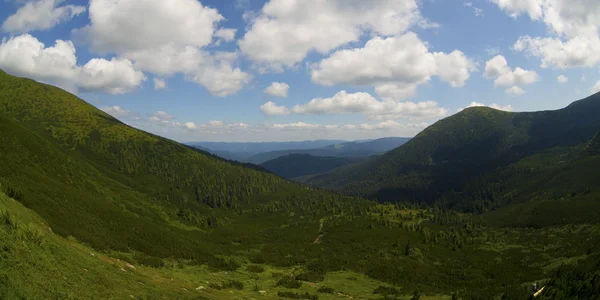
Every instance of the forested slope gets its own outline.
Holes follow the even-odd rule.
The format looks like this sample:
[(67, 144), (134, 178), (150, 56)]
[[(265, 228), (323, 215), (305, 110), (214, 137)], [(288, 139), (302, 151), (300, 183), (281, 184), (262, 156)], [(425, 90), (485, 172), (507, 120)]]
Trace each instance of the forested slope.
[[(537, 152), (507, 164), (515, 173), (506, 173), (523, 182), (523, 195), (531, 195), (526, 186), (540, 182), (577, 188), (569, 194), (554, 194), (557, 200), (585, 204), (574, 207), (588, 212), (569, 219), (537, 218), (536, 209), (530, 209), (529, 217), (505, 225), (509, 211), (496, 210), (478, 216), (449, 209), (448, 201), (471, 207), (475, 202), (456, 199), (478, 199), (494, 203), (478, 186), (501, 191), (503, 187), (475, 181), (465, 191), (423, 207), (414, 203), (381, 204), (297, 185), (260, 169), (235, 164), (169, 140), (129, 127), (61, 89), (0, 73), (0, 191), (21, 203), (0, 196), (0, 296), (39, 298), (77, 298), (109, 288), (106, 298), (120, 299), (129, 290), (134, 297), (156, 298), (165, 295), (216, 299), (255, 298), (276, 299), (286, 297), (313, 299), (338, 299), (341, 294), (363, 299), (409, 298), (411, 294), (424, 294), (423, 299), (448, 299), (453, 292), (463, 299), (523, 298), (531, 281), (547, 281), (562, 263), (576, 265), (579, 260), (599, 253), (600, 235), (590, 202), (598, 187), (585, 188), (591, 179), (577, 186), (564, 179), (586, 166), (585, 176), (594, 175), (599, 158), (588, 151), (597, 128), (582, 142), (575, 134), (561, 146)], [(500, 136), (516, 145), (526, 145), (529, 136), (505, 123), (512, 115), (494, 113), (503, 130), (483, 126), (490, 118), (480, 118), (481, 136)], [(456, 163), (469, 160), (462, 148), (448, 137), (448, 141), (430, 138), (427, 149), (458, 149), (453, 156), (437, 153)], [(509, 206), (553, 200), (551, 192), (529, 202), (503, 195)], [(46, 297), (38, 284), (29, 286), (26, 278), (53, 284)], [(427, 166), (428, 159), (415, 151), (405, 153), (413, 156), (415, 166)], [(501, 157), (506, 150), (490, 150), (481, 157)], [(107, 259), (108, 264), (93, 260), (89, 252)], [(522, 180), (528, 172), (536, 172), (531, 180)], [(118, 267), (116, 276), (110, 276), (117, 258)], [(570, 286), (557, 283), (557, 291)], [(123, 262), (138, 266), (135, 272)], [(73, 269), (74, 278), (64, 275)], [(96, 275), (91, 281), (86, 272)]]
[(572, 146), (582, 144), (590, 140), (600, 127), (600, 94), (596, 94), (576, 102), (561, 110), (524, 113), (511, 113), (483, 107), (469, 108), (448, 118), (439, 121), (427, 128), (406, 144), (375, 159), (359, 164), (344, 166), (321, 175), (311, 178), (308, 183), (356, 195), (360, 195), (395, 201), (403, 200), (432, 203), (443, 195), (455, 192), (473, 192), (474, 183), (487, 186), (479, 193), (492, 193), (493, 181), (482, 184), (488, 177), (508, 165), (526, 157), (559, 146)]

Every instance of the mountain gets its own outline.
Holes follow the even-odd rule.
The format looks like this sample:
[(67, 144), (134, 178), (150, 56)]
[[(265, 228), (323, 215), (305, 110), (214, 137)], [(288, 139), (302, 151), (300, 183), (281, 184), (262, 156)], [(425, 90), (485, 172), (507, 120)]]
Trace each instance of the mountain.
[[(249, 298), (338, 299), (340, 294), (357, 299), (409, 298), (417, 293), (431, 299), (448, 299), (453, 294), (463, 299), (524, 299), (532, 282), (541, 281), (555, 295), (571, 295), (580, 291), (595, 297), (594, 290), (580, 285), (578, 280), (594, 280), (595, 272), (578, 266), (594, 261), (600, 250), (600, 220), (596, 204), (600, 191), (596, 182), (600, 158), (585, 151), (598, 127), (588, 134), (583, 124), (586, 115), (559, 116), (575, 124), (550, 129), (568, 132), (555, 147), (546, 147), (508, 164), (498, 184), (523, 187), (505, 196), (513, 202), (478, 215), (449, 209), (443, 197), (428, 206), (411, 203), (378, 203), (362, 198), (342, 195), (290, 182), (257, 167), (231, 162), (194, 148), (128, 126), (61, 89), (26, 79), (14, 77), (0, 71), (0, 299), (75, 299), (86, 298), (129, 299), (216, 299)], [(574, 267), (566, 275), (556, 273), (564, 263)], [(469, 185), (471, 193), (480, 193), (475, 182)], [(515, 219), (515, 212), (526, 212)]]
[(326, 157), (314, 156), (306, 154), (289, 154), (260, 164), (261, 167), (285, 178), (291, 179), (297, 177), (325, 172), (340, 166), (364, 160), (367, 158)]
[(196, 147), (201, 147), (213, 150), (214, 151), (225, 151), (235, 153), (256, 153), (273, 151), (297, 149), (309, 149), (325, 147), (331, 145), (346, 142), (342, 140), (315, 140), (311, 141), (302, 141), (280, 142), (190, 142), (185, 144)]
[(333, 144), (322, 148), (312, 149), (298, 149), (274, 151), (256, 154), (247, 158), (247, 162), (257, 164), (261, 164), (267, 161), (291, 154), (304, 154), (313, 156), (336, 157), (366, 157), (381, 154), (402, 145), (411, 139), (410, 138), (396, 137), (389, 137), (374, 140), (349, 142)]
[[(441, 196), (464, 202), (465, 193), (473, 191), (474, 185), (484, 185), (485, 176), (494, 176), (506, 166), (528, 156), (556, 147), (568, 147), (585, 143), (591, 139), (600, 127), (600, 94), (596, 94), (576, 102), (563, 109), (551, 111), (513, 113), (482, 107), (468, 108), (459, 113), (437, 122), (420, 133), (406, 144), (374, 159), (356, 164), (343, 166), (327, 173), (312, 177), (307, 183), (317, 186), (380, 199), (397, 201), (401, 200), (432, 203)], [(477, 193), (491, 193), (492, 188), (502, 188), (497, 181), (487, 178), (486, 187)], [(474, 198), (476, 193), (471, 193)]]

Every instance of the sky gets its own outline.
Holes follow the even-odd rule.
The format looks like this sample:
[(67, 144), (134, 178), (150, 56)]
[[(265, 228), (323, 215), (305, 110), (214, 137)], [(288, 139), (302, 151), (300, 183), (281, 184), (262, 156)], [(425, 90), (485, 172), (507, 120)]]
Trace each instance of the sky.
[(359, 140), (391, 136), (411, 137), (437, 121), (470, 106), (486, 106), (514, 112), (558, 109), (600, 90), (600, 0), (230, 0), (0, 0), (0, 69), (17, 76), (26, 77), (63, 88), (131, 126), (181, 142), (202, 141), (293, 141), (323, 139)]

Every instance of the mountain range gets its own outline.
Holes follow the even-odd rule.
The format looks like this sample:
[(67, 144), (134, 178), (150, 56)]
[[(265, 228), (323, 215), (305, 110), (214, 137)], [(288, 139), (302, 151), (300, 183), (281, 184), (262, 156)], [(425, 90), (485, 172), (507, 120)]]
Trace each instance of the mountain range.
[[(470, 108), (433, 124), (403, 145), (370, 158), (347, 164), (330, 157), (290, 155), (260, 166), (229, 161), (199, 149), (132, 128), (62, 89), (0, 72), (0, 299), (75, 299), (79, 298), (202, 299), (262, 298), (319, 299), (357, 298), (362, 299), (523, 299), (529, 296), (531, 283), (539, 282), (546, 287), (539, 299), (595, 299), (600, 293), (595, 284), (600, 278), (600, 186), (597, 181), (599, 173), (600, 93), (576, 102), (561, 110), (512, 114), (488, 108)], [(264, 169), (282, 167), (295, 164), (294, 172), (323, 167), (324, 173), (303, 177), (307, 185), (294, 183)], [(332, 151), (355, 146), (332, 146)]]
[(214, 154), (227, 159), (255, 164), (261, 164), (274, 159), (292, 154), (305, 154), (313, 156), (326, 157), (366, 157), (380, 154), (393, 149), (407, 142), (410, 138), (396, 137), (388, 137), (373, 140), (345, 141), (325, 140), (298, 142), (264, 143), (212, 143), (208, 142), (196, 143), (189, 143), (189, 145)]

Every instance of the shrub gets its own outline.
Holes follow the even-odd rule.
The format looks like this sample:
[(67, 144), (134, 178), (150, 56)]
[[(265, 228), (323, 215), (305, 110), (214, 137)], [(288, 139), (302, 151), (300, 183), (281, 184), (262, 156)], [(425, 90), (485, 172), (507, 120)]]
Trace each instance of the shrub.
[(22, 191), (18, 188), (11, 184), (9, 182), (4, 179), (0, 178), (0, 191), (7, 195), (10, 198), (12, 198), (18, 201), (20, 201), (24, 199), (24, 195)]
[(209, 283), (209, 287), (217, 290), (221, 290), (222, 288), (223, 287), (219, 284), (214, 282), (210, 282), (212, 283)]
[(313, 282), (322, 282), (325, 278), (325, 273), (314, 271), (306, 271), (308, 272), (304, 272), (297, 275), (297, 279), (299, 280)]
[(397, 289), (392, 287), (383, 286), (379, 286), (379, 287), (375, 289), (373, 293), (375, 294), (386, 295), (399, 295), (400, 293), (401, 292)]
[(9, 211), (0, 211), (0, 225), (5, 225), (8, 229), (13, 230), (17, 230), (18, 226), (16, 219)]
[(259, 265), (250, 265), (246, 267), (247, 271), (254, 273), (260, 273), (264, 272), (264, 267), (263, 267)]
[(287, 288), (293, 289), (297, 289), (301, 287), (302, 286), (302, 282), (297, 280), (294, 278), (288, 276), (284, 276), (278, 280), (276, 284), (276, 286), (283, 286)]
[(334, 289), (330, 287), (319, 287), (317, 291), (317, 292), (321, 293), (325, 293), (332, 294), (334, 293)]
[(242, 290), (244, 289), (244, 285), (242, 282), (235, 280), (227, 280), (221, 284), (221, 287), (224, 289), (228, 289), (233, 288), (238, 290)]
[(231, 258), (227, 258), (227, 259), (219, 257), (213, 257), (213, 258), (209, 260), (207, 264), (211, 268), (226, 271), (234, 271), (241, 267), (240, 263), (239, 263), (235, 260)]
[(143, 265), (156, 268), (164, 266), (164, 262), (161, 258), (153, 256), (148, 255), (143, 253), (136, 252), (133, 257), (134, 260)]
[(39, 246), (42, 246), (44, 242), (44, 235), (37, 228), (33, 227), (27, 227), (24, 232), (24, 235), (26, 239), (30, 241)]
[(289, 291), (280, 291), (277, 293), (278, 297), (296, 299), (301, 299), (318, 300), (318, 296), (316, 295), (311, 295), (307, 292), (303, 294)]

